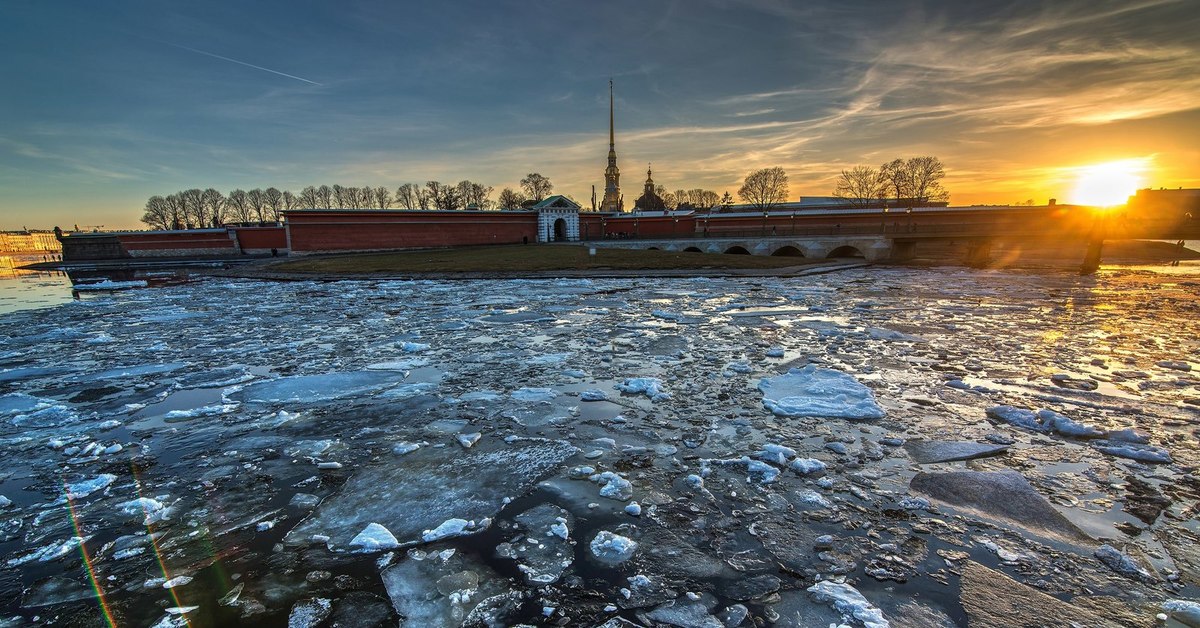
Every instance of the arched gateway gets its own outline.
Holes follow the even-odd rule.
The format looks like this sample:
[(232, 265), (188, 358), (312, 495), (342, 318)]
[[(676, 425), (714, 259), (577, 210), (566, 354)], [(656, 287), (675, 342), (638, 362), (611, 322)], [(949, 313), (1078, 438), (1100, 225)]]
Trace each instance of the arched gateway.
[(565, 196), (557, 195), (546, 198), (532, 207), (538, 212), (538, 242), (568, 241), (573, 242), (579, 240), (579, 215), (580, 205)]

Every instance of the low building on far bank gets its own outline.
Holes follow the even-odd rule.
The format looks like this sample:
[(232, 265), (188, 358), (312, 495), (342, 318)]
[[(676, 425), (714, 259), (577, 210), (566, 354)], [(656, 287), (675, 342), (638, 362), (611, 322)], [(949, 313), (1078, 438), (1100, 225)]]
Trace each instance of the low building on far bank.
[(53, 231), (26, 230), (22, 231), (0, 232), (0, 253), (25, 254), (57, 254), (61, 252), (61, 246)]

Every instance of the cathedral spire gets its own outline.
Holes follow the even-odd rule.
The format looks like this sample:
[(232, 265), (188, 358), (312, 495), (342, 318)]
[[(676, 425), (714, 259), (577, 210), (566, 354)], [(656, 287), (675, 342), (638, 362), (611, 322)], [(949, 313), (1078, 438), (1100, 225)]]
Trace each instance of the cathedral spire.
[(613, 83), (611, 78), (610, 80), (610, 149), (615, 150), (614, 117), (613, 92)]
[(605, 170), (605, 190), (603, 200), (600, 207), (600, 211), (611, 212), (623, 211), (619, 183), (620, 176), (615, 149), (614, 99), (613, 94), (613, 82), (610, 78), (610, 144), (608, 154), (608, 164)]

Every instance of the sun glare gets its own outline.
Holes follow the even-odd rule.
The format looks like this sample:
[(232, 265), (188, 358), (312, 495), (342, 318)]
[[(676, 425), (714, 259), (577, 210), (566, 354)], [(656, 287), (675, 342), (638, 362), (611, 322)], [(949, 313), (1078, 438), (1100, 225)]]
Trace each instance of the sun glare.
[(1136, 159), (1111, 162), (1078, 168), (1076, 183), (1071, 195), (1071, 202), (1075, 204), (1107, 207), (1125, 203), (1129, 196), (1133, 195), (1142, 184), (1141, 172), (1145, 169), (1145, 161)]

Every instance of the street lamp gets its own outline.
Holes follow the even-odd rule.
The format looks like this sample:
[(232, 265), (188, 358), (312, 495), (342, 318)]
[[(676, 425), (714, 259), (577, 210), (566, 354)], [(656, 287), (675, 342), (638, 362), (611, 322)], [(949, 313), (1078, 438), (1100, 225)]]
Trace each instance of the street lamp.
[(678, 216), (674, 214), (673, 219), (673, 223), (672, 236), (673, 240), (677, 234), (677, 227), (679, 220)]
[(913, 229), (912, 215), (913, 209), (911, 206), (906, 209), (907, 223), (907, 231), (912, 233)]
[(769, 210), (764, 208), (763, 213), (763, 227), (762, 225), (763, 237), (766, 233), (767, 222), (769, 214)]
[(638, 221), (639, 219), (637, 214), (635, 214), (635, 218), (634, 222), (635, 228), (634, 238), (637, 239), (639, 238), (639, 234)]
[(791, 235), (795, 236), (795, 223), (796, 213), (794, 209), (791, 215)]
[(889, 208), (885, 205), (882, 211), (883, 215), (881, 221), (881, 232), (886, 233), (886, 223), (887, 215), (889, 212)]
[(602, 216), (601, 221), (602, 230), (600, 236), (601, 239), (607, 239), (606, 222), (606, 218)]

